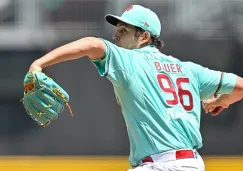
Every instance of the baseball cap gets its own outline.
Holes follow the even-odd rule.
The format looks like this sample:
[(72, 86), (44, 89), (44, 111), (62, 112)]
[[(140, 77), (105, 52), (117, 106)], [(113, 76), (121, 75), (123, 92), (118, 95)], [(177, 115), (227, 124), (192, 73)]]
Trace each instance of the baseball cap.
[(125, 10), (121, 16), (116, 16), (111, 14), (107, 14), (105, 17), (106, 21), (111, 24), (115, 26), (116, 26), (119, 21), (121, 21), (128, 24), (139, 27), (145, 30), (146, 31), (150, 32), (150, 34), (156, 37), (158, 37), (160, 36), (161, 28), (161, 24), (159, 19), (157, 15), (151, 10), (140, 5), (131, 5)]

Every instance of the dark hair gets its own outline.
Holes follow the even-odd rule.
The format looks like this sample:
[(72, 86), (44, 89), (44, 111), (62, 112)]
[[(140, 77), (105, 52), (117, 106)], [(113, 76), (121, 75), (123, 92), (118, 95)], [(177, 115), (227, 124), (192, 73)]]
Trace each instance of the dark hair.
[[(164, 45), (164, 42), (159, 39), (161, 38), (157, 37), (154, 37), (156, 36), (151, 35), (152, 43), (149, 45), (154, 45), (157, 49), (161, 49)], [(139, 36), (141, 34), (145, 32), (145, 30), (143, 30), (143, 29), (139, 27), (135, 27), (136, 29), (136, 31), (135, 36)]]

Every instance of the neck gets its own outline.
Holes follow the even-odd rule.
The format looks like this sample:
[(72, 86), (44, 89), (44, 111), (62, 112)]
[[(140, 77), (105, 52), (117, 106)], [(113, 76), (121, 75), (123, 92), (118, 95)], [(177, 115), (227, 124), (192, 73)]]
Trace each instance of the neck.
[(146, 46), (151, 45), (152, 41), (151, 38), (149, 41), (139, 45), (138, 48), (142, 48)]

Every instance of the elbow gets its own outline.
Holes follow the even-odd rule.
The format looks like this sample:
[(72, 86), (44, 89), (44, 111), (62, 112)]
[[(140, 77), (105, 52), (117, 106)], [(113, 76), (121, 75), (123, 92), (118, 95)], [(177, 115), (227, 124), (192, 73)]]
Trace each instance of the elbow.
[[(87, 52), (86, 54), (88, 57), (92, 59), (96, 59), (104, 57), (105, 53), (105, 45), (103, 41), (97, 38), (93, 37), (86, 37), (82, 39), (81, 40), (86, 44), (83, 46), (81, 46), (82, 50), (86, 51)], [(83, 49), (84, 48), (86, 49)]]
[(238, 76), (237, 79), (235, 87), (233, 93), (241, 97), (242, 99), (243, 97), (243, 78), (242, 78)]
[(94, 38), (92, 37), (86, 37), (81, 39), (80, 38), (78, 45), (79, 43), (79, 48), (82, 52), (83, 51), (87, 52), (93, 49), (96, 45), (94, 45)]
[(96, 45), (97, 41), (96, 43), (97, 39), (96, 41), (97, 38), (93, 37), (85, 37), (81, 39), (81, 41), (86, 43), (90, 49), (91, 48), (94, 46), (98, 46)]
[(236, 87), (241, 91), (243, 91), (243, 78), (242, 78), (238, 76), (237, 75)]

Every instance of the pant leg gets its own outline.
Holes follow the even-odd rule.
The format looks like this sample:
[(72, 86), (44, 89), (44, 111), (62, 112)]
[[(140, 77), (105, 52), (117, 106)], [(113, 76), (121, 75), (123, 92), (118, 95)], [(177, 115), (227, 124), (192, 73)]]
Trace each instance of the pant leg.
[(205, 164), (203, 160), (203, 159), (198, 152), (196, 152), (197, 154), (197, 161), (199, 168), (199, 170), (197, 171), (205, 171)]

